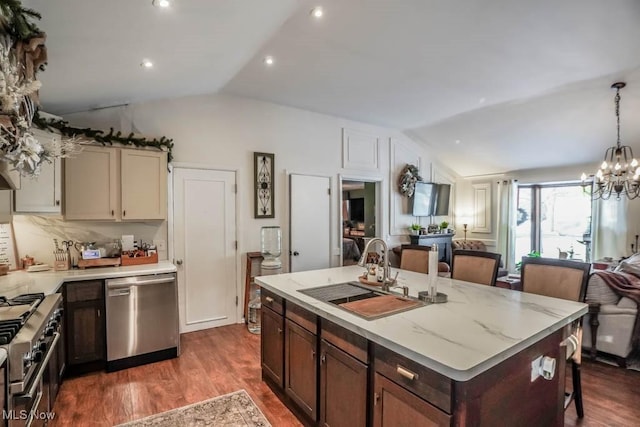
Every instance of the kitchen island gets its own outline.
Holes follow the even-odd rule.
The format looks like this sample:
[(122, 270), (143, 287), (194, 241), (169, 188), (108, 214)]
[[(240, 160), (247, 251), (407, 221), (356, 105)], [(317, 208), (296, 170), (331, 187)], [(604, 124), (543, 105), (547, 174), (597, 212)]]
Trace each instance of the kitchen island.
[[(335, 425), (335, 419), (344, 419), (360, 412), (351, 422), (362, 425), (391, 425), (402, 422), (403, 416), (414, 425), (482, 425), (511, 424), (562, 425), (565, 375), (565, 349), (562, 343), (569, 334), (569, 325), (587, 312), (587, 304), (573, 302), (442, 278), (438, 278), (438, 290), (448, 295), (448, 303), (428, 305), (374, 320), (367, 320), (332, 304), (326, 303), (298, 291), (305, 289), (357, 280), (362, 271), (358, 266), (258, 277), (257, 281), (263, 288), (262, 362), (264, 379), (292, 409), (305, 424)], [(427, 275), (398, 269), (398, 285), (408, 286), (411, 297), (427, 289)], [(548, 381), (538, 376), (532, 381), (532, 364), (540, 355), (555, 359), (555, 372)]]

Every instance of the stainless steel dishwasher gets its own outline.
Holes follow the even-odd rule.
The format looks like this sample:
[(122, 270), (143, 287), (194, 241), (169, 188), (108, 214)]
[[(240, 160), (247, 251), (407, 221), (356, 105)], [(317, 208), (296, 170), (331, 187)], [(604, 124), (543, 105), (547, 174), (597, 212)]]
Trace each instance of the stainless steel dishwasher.
[(177, 287), (175, 274), (158, 274), (154, 275), (137, 276), (106, 280), (105, 290), (106, 294), (107, 370), (112, 371), (138, 365), (157, 361), (179, 356), (179, 329)]

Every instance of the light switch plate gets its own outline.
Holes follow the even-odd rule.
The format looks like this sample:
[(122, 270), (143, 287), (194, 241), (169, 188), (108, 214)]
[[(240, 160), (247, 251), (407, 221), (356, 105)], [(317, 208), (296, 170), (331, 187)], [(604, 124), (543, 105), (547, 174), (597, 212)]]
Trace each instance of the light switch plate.
[(157, 250), (161, 251), (165, 251), (166, 249), (166, 241), (164, 240), (155, 240), (154, 238), (153, 243), (155, 246), (156, 244)]

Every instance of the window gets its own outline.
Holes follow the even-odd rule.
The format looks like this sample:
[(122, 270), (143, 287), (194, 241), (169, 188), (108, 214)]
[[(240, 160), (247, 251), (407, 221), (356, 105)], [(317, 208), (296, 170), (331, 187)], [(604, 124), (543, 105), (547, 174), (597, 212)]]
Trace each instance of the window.
[(521, 185), (518, 189), (518, 198), (515, 254), (517, 261), (532, 251), (539, 251), (543, 257), (555, 258), (564, 257), (582, 260), (588, 260), (591, 231), (591, 198), (585, 193), (580, 184)]

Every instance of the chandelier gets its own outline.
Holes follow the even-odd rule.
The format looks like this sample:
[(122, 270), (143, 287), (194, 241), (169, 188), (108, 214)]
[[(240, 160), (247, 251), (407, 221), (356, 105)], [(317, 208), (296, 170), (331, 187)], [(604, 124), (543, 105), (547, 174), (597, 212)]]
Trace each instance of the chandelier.
[(623, 82), (616, 82), (611, 87), (616, 90), (615, 103), (615, 111), (617, 122), (617, 141), (616, 145), (608, 148), (605, 153), (604, 160), (595, 175), (589, 175), (590, 181), (585, 173), (582, 174), (581, 179), (583, 187), (587, 187), (590, 183), (592, 186), (591, 194), (593, 199), (600, 199), (607, 200), (614, 194), (618, 200), (624, 195), (629, 199), (634, 199), (640, 196), (640, 169), (638, 161), (633, 156), (632, 147), (621, 144), (620, 131), (620, 113), (619, 109), (620, 101), (620, 90), (627, 85)]

